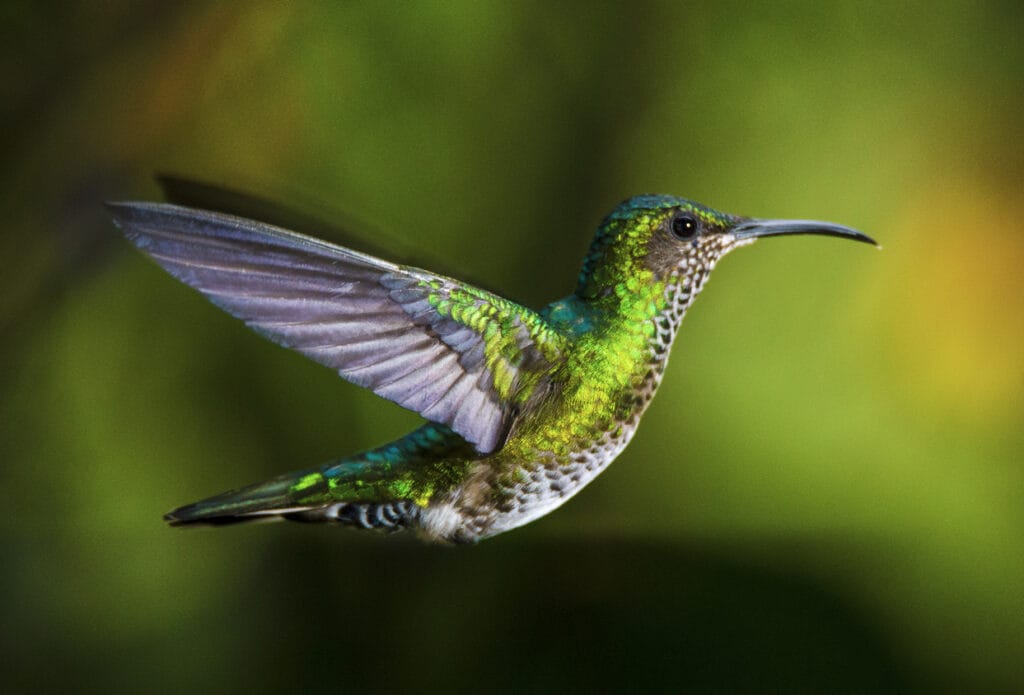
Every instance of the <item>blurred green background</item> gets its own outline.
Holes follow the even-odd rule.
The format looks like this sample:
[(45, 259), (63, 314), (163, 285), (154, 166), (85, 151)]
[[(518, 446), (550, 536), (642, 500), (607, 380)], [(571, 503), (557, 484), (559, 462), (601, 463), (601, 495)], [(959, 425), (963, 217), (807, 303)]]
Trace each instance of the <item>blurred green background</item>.
[[(665, 687), (851, 691), (1011, 690), (1024, 687), (1024, 233), (1024, 13), (1021, 3), (793, 3), (567, 3), (85, 3), (53, 13), (29, 3), (7, 5), (0, 77), (3, 233), (0, 237), (0, 477), (6, 506), (0, 524), (0, 675), (7, 691), (233, 692), (308, 689), (544, 691)], [(337, 379), (329, 371), (260, 339), (129, 248), (99, 206), (104, 199), (159, 199), (155, 172), (172, 172), (252, 192), (354, 227), (368, 242), (536, 306), (569, 292), (594, 226), (620, 199), (641, 192), (672, 193), (745, 215), (833, 219), (875, 235), (884, 251), (814, 237), (766, 241), (726, 259), (686, 321), (664, 384), (630, 449), (586, 490), (551, 516), (475, 547), (427, 547), (414, 540), (292, 524), (186, 531), (167, 529), (159, 516), (180, 503), (382, 443), (416, 424), (417, 417)]]

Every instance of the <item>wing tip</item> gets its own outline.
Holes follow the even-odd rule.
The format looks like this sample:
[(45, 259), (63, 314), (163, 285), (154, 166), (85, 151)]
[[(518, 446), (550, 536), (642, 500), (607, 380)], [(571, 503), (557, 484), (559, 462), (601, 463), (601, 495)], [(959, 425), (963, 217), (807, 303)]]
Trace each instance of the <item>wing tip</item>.
[(177, 206), (167, 204), (133, 201), (104, 201), (103, 205), (112, 218), (115, 225), (124, 232), (127, 236), (132, 237), (132, 233), (147, 219), (152, 219), (157, 216), (172, 214)]
[(109, 213), (117, 219), (131, 216), (143, 210), (163, 207), (167, 207), (167, 204), (132, 201), (122, 201), (112, 200), (103, 202), (103, 206), (107, 209)]
[(123, 228), (123, 224), (129, 217), (134, 204), (127, 201), (104, 201), (103, 205), (106, 210), (111, 216), (114, 222), (119, 228)]

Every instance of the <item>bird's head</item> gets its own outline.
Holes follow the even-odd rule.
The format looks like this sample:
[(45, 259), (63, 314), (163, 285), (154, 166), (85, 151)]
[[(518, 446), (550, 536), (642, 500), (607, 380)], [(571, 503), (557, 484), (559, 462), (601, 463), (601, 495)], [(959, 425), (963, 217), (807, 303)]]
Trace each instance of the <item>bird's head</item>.
[(628, 297), (647, 294), (650, 289), (663, 290), (670, 296), (671, 302), (682, 310), (693, 300), (718, 260), (732, 249), (749, 244), (761, 237), (803, 234), (829, 235), (874, 244), (873, 240), (860, 232), (845, 226), (825, 222), (802, 220), (762, 220), (726, 214), (688, 200), (671, 196), (645, 195), (628, 199), (615, 208), (599, 226), (580, 273), (577, 295), (584, 299), (595, 300), (618, 298), (629, 301)]

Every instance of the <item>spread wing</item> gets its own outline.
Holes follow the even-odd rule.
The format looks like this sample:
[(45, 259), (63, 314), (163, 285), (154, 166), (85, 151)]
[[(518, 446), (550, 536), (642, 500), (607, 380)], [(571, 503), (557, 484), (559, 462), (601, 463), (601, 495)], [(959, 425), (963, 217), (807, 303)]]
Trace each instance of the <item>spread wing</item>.
[(210, 300), (273, 341), (296, 350), (339, 372), (342, 377), (454, 430), (484, 454), (500, 448), (520, 405), (562, 353), (564, 342), (537, 313), (485, 291), (414, 268), (402, 266), (272, 226), (232, 216), (166, 204), (114, 203), (107, 205), (127, 237), (175, 277), (204, 293)]

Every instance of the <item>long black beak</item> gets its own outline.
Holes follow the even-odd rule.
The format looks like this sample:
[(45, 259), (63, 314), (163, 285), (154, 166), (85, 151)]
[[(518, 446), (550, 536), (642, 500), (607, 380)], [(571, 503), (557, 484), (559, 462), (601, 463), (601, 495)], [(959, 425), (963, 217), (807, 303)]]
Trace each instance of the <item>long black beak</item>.
[(771, 236), (806, 234), (822, 235), (840, 237), (879, 246), (874, 240), (866, 235), (854, 229), (840, 225), (826, 222), (807, 220), (763, 220), (753, 219), (741, 223), (731, 230), (732, 235), (740, 239), (750, 239)]

